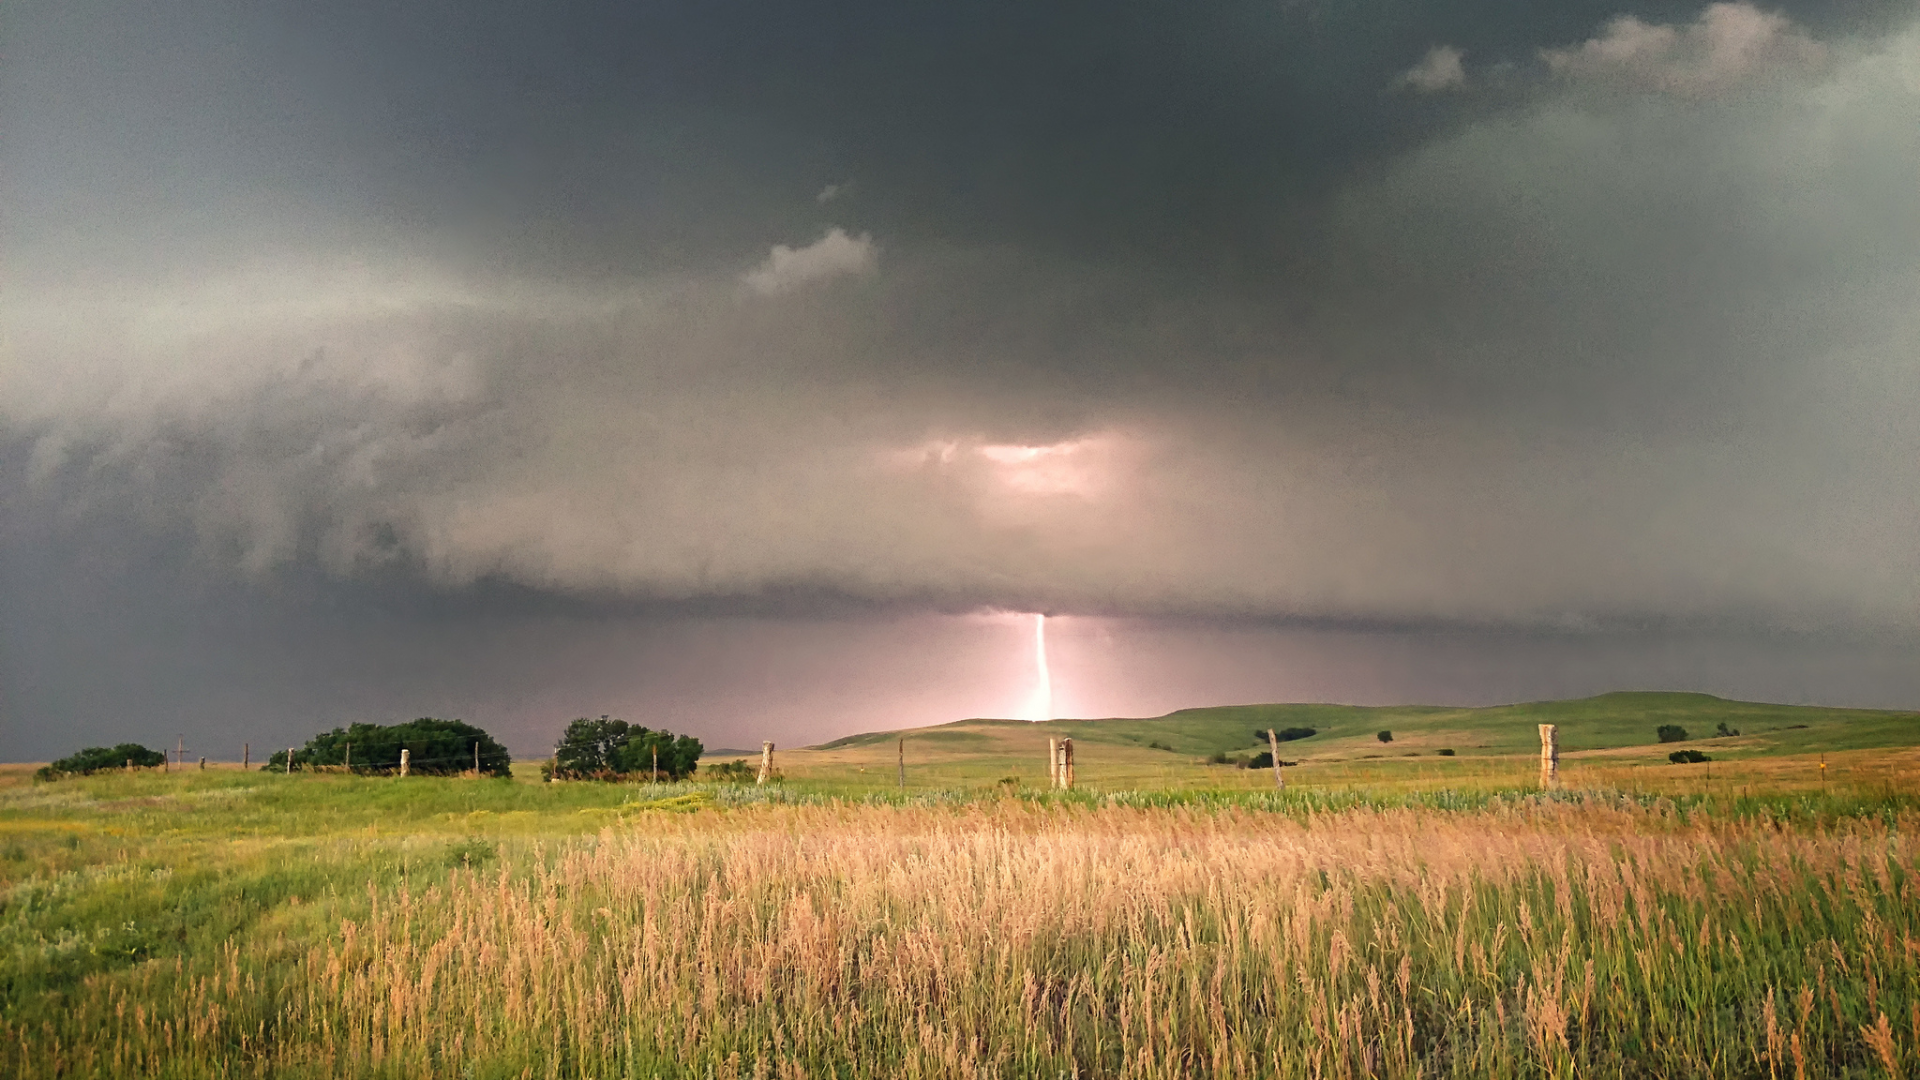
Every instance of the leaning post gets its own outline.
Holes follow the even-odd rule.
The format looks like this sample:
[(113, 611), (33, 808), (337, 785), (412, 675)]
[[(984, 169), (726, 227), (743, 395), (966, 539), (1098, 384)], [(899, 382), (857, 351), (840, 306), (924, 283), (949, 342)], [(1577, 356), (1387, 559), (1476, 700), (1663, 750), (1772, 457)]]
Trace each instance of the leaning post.
[(1275, 730), (1270, 728), (1267, 732), (1275, 779), (1277, 789), (1283, 790), (1285, 786), (1277, 737)]
[(1559, 746), (1557, 725), (1549, 724), (1539, 724), (1541, 746), (1540, 784), (1543, 790), (1552, 790), (1558, 786), (1557, 770), (1559, 755)]
[(763, 741), (762, 756), (760, 768), (756, 782), (757, 785), (765, 785), (771, 778), (775, 745), (773, 741)]

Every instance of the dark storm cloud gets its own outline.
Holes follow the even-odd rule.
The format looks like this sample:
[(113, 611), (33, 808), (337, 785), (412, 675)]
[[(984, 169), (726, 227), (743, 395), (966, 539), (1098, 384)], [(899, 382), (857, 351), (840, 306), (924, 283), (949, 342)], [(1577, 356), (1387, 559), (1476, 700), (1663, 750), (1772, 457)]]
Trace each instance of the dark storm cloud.
[(1910, 632), (1916, 624), (1920, 289), (1914, 12), (1649, 5), (1621, 24), (1613, 7), (1392, 6), (702, 6), (30, 7), (17, 15), (7, 83), (10, 291), (0, 421), (29, 464), (6, 483), (34, 485), (79, 522), (137, 517), (148, 535), (257, 580), (309, 569), (343, 579), (401, 571), (448, 591), (498, 578), (537, 590), (680, 603), (715, 597), (833, 595), (878, 604), (1568, 626), (1702, 621)]

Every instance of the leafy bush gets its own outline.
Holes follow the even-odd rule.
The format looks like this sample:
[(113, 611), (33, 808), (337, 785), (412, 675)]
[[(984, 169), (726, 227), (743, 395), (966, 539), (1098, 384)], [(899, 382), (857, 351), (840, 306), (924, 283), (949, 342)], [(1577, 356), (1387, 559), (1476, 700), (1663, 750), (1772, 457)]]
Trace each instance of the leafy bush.
[(599, 719), (579, 718), (570, 723), (555, 749), (554, 777), (558, 779), (589, 778), (613, 779), (652, 775), (656, 765), (661, 776), (677, 781), (694, 774), (704, 748), (700, 741), (689, 736), (676, 737), (666, 730), (656, 731), (602, 715)]
[(1173, 747), (1161, 741), (1150, 741), (1147, 745), (1149, 749), (1154, 749), (1169, 752), (1173, 752)]
[(1440, 756), (1452, 757), (1457, 755), (1453, 748), (1441, 748), (1435, 752)]
[(1686, 741), (1691, 737), (1685, 728), (1678, 725), (1668, 724), (1657, 727), (1657, 737), (1661, 743), (1668, 743)]
[[(398, 772), (402, 749), (410, 751), (409, 772), (427, 775), (456, 775), (473, 770), (477, 745), (480, 773), (498, 777), (511, 776), (511, 756), (506, 749), (483, 730), (459, 720), (423, 718), (396, 725), (357, 723), (315, 736), (293, 755), (293, 769), (305, 769), (350, 766), (354, 773), (388, 774)], [(277, 751), (262, 768), (267, 771), (286, 771), (287, 751)]]
[(1376, 736), (1379, 742), (1383, 743), (1391, 743), (1393, 740), (1393, 733), (1389, 730), (1380, 730)]
[[(1276, 730), (1274, 734), (1277, 741), (1282, 742), (1294, 741), (1311, 737), (1317, 734), (1317, 729), (1310, 727), (1288, 727)], [(1268, 740), (1268, 733), (1266, 729), (1260, 729), (1255, 732), (1255, 741), (1264, 746)]]
[(704, 774), (707, 779), (718, 782), (749, 783), (757, 780), (757, 769), (742, 760), (730, 760), (711, 766)]
[(163, 752), (151, 750), (139, 744), (124, 743), (111, 747), (94, 747), (83, 749), (70, 756), (53, 762), (36, 771), (35, 778), (41, 780), (54, 780), (66, 775), (85, 775), (104, 770), (126, 768), (130, 762), (135, 767), (151, 767), (165, 764), (166, 756)]
[(1716, 731), (1717, 736), (1722, 737), (1732, 737), (1740, 735), (1740, 730), (1731, 728), (1724, 720), (1718, 723)]
[(1701, 763), (1713, 760), (1708, 755), (1697, 750), (1688, 749), (1672, 752), (1669, 756), (1669, 762), (1676, 764)]
[[(1244, 767), (1250, 769), (1269, 769), (1274, 765), (1273, 757), (1270, 751), (1261, 751), (1245, 762)], [(1295, 767), (1299, 762), (1282, 759), (1280, 763), (1283, 767)]]

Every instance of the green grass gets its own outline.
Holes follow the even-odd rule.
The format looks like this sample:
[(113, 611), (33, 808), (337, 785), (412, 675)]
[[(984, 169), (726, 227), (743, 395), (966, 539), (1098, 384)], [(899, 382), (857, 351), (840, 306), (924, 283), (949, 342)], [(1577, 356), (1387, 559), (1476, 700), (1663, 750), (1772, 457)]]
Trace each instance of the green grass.
[[(894, 732), (779, 753), (781, 785), (641, 785), (198, 770), (29, 781), (30, 767), (0, 767), (0, 1076), (592, 1076), (905, 1075), (1607, 1075), (1876, 1076), (1890, 1073), (1867, 1029), (1887, 1015), (1895, 1068), (1920, 1073), (1919, 740), (1915, 715), (1744, 704), (1693, 695), (1610, 696), (1479, 710), (1253, 705), (1111, 721), (974, 721), (906, 734), (910, 785), (896, 788)], [(1203, 763), (1209, 753), (1252, 750), (1256, 728), (1318, 727), (1282, 754), (1303, 761), (1278, 793), (1269, 774)], [(1535, 792), (1536, 723), (1560, 724), (1567, 765), (1561, 791)], [(1067, 794), (1039, 789), (1048, 735), (1074, 738), (1082, 787)], [(1652, 731), (1663, 722), (1688, 726), (1711, 765), (1668, 766)], [(380, 1017), (411, 1000), (411, 1033), (380, 1029)], [(646, 925), (680, 927), (642, 964)], [(490, 948), (519, 957), (509, 969), (480, 962)], [(1778, 1015), (1772, 1051), (1762, 1008), (1770, 993)], [(1699, 739), (1723, 719), (1742, 736)]]

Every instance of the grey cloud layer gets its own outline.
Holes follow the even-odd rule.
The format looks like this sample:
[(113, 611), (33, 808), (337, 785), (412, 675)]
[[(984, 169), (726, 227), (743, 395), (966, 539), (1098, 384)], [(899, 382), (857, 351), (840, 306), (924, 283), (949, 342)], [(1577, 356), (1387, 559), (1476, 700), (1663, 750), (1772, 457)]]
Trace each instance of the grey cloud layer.
[[(33, 481), (89, 513), (146, 515), (158, 531), (186, 524), (210, 557), (257, 576), (314, 564), (340, 576), (407, 566), (450, 588), (493, 576), (564, 592), (681, 599), (810, 589), (868, 601), (1075, 611), (1231, 613), (1341, 619), (1543, 623), (1686, 619), (1911, 630), (1920, 625), (1920, 211), (1920, 32), (1914, 25), (1823, 40), (1779, 17), (1724, 4), (1677, 20), (1596, 24), (1591, 41), (1539, 41), (1546, 70), (1510, 81), (1406, 148), (1356, 167), (1331, 193), (1278, 193), (1290, 246), (1253, 271), (1193, 277), (1185, 265), (1079, 258), (1058, 247), (884, 232), (860, 217), (872, 183), (817, 203), (818, 176), (793, 182), (813, 221), (721, 260), (710, 251), (672, 271), (528, 274), (407, 233), (339, 248), (281, 243), (215, 272), (24, 284), (7, 301), (0, 430), (33, 444)], [(1426, 59), (1412, 85), (1473, 90), (1478, 51)]]

